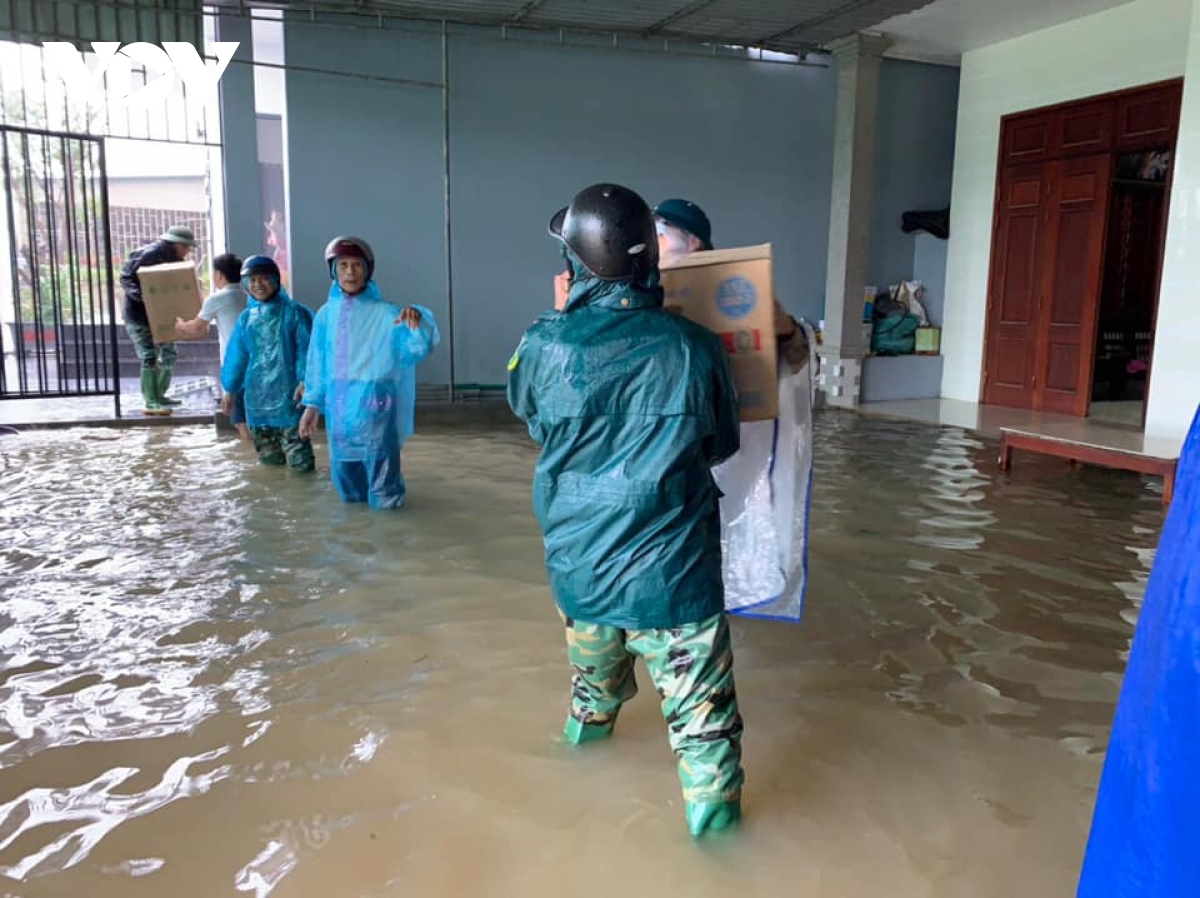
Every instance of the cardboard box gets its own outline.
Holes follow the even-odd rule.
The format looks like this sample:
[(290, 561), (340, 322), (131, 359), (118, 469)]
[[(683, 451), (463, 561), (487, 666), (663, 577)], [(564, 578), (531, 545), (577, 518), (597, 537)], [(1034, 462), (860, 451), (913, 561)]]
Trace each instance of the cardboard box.
[(771, 420), (778, 416), (778, 387), (777, 348), (774, 329), (774, 304), (771, 244), (759, 246), (692, 253), (661, 268), (666, 308), (680, 313), (717, 334), (729, 351), (733, 373), (739, 396), (741, 421)]
[(204, 337), (181, 337), (176, 334), (175, 327), (176, 318), (191, 320), (197, 317), (202, 304), (194, 265), (187, 261), (140, 267), (137, 273), (141, 286), (142, 296), (154, 341), (158, 344), (176, 342), (182, 339), (203, 339)]
[(916, 329), (915, 336), (915, 353), (919, 355), (940, 355), (941, 327), (923, 326)]

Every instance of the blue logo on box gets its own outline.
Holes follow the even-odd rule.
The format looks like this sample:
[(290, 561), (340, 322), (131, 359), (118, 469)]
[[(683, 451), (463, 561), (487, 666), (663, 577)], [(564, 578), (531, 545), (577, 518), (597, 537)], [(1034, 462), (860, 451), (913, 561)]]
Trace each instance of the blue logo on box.
[(719, 285), (716, 295), (716, 300), (719, 310), (727, 317), (731, 319), (740, 319), (751, 313), (756, 305), (758, 297), (753, 283), (744, 277), (736, 276), (725, 280)]

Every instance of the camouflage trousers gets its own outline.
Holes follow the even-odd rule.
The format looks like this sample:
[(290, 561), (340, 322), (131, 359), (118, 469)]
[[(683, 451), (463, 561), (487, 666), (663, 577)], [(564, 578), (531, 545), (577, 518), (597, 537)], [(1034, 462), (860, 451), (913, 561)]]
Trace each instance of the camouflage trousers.
[(250, 431), (260, 463), (273, 466), (281, 466), (285, 464), (293, 470), (307, 472), (315, 470), (315, 460), (310, 440), (300, 438), (298, 428), (260, 427), (252, 427)]
[(733, 659), (729, 627), (723, 613), (697, 623), (669, 629), (626, 630), (564, 618), (569, 659), (574, 671), (570, 712), (565, 734), (571, 742), (584, 742), (610, 735), (622, 705), (637, 693), (634, 668), (635, 657), (642, 657), (659, 696), (671, 746), (676, 756), (684, 801), (692, 804), (739, 803), (744, 779), (741, 758), (742, 721), (738, 708), (732, 667)]
[(175, 363), (178, 355), (176, 347), (173, 343), (156, 344), (149, 326), (126, 322), (125, 327), (137, 354), (143, 370), (159, 368), (171, 369)]

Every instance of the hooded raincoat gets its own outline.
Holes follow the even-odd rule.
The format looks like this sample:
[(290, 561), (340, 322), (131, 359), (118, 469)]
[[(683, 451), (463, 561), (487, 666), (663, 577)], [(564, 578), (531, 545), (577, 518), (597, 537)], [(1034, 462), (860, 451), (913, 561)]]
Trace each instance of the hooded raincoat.
[[(403, 484), (399, 469), (399, 457), (403, 444), (413, 431), (416, 393), (416, 367), (441, 341), (436, 319), (428, 307), (412, 305), (421, 314), (421, 324), (416, 330), (395, 322), (404, 309), (384, 300), (374, 280), (359, 294), (347, 297), (335, 280), (331, 286), (328, 301), (317, 313), (309, 354), (304, 405), (314, 407), (325, 416), (334, 481), (344, 499), (357, 502), (368, 498), (379, 507), (399, 507), (403, 499)], [(361, 491), (346, 474), (346, 465), (361, 466), (363, 482)]]
[(668, 628), (698, 622), (724, 611), (719, 493), (710, 470), (739, 448), (738, 408), (727, 354), (716, 335), (665, 310), (656, 275), (649, 285), (601, 282), (571, 257), (575, 278), (565, 310), (543, 314), (525, 334), (509, 365), (508, 402), (542, 448), (534, 478), (533, 506), (543, 530), (549, 579), (560, 608), (569, 618), (625, 629)]
[(305, 306), (292, 299), (281, 287), (275, 297), (265, 302), (249, 299), (230, 338), (221, 372), (222, 387), (228, 394), (242, 393), (247, 423), (250, 428), (275, 427), (287, 429), (298, 427), (301, 411), (294, 395), (297, 387), (305, 381), (307, 357), (313, 324), (313, 313)]

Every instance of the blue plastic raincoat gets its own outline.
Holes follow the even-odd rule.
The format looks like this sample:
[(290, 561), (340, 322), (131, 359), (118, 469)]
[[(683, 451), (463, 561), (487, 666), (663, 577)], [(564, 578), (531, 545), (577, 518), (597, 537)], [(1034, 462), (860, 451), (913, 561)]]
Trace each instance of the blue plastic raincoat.
[(307, 358), (314, 317), (308, 308), (293, 300), (282, 287), (273, 299), (263, 302), (251, 299), (239, 317), (228, 345), (221, 371), (221, 382), (225, 392), (235, 395), (242, 391), (247, 425), (252, 428), (266, 427), (293, 428), (298, 426), (302, 410), (294, 396), (297, 387), (305, 381)]
[(1174, 498), (1163, 530), (1139, 618), (1113, 726), (1078, 891), (1079, 898), (1181, 898), (1200, 895), (1200, 653), (1200, 413), (1193, 422), (1180, 459)]
[(400, 466), (400, 453), (404, 442), (413, 433), (416, 392), (415, 366), (441, 342), (436, 319), (428, 307), (412, 304), (422, 317), (417, 330), (395, 322), (404, 309), (383, 299), (375, 282), (371, 280), (362, 293), (349, 298), (335, 281), (331, 286), (328, 301), (317, 314), (310, 346), (304, 403), (325, 415), (333, 481), (344, 501), (368, 501), (376, 508), (400, 508), (404, 501), (404, 484)]
[(534, 477), (533, 502), (543, 532), (549, 580), (559, 606), (569, 618), (626, 629), (668, 628), (701, 621), (724, 610), (719, 495), (711, 469), (739, 448), (738, 408), (727, 352), (714, 334), (665, 310), (656, 276), (648, 286), (599, 281), (572, 259), (575, 277), (564, 312), (545, 312), (525, 334), (509, 365), (508, 400), (542, 448)]

